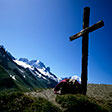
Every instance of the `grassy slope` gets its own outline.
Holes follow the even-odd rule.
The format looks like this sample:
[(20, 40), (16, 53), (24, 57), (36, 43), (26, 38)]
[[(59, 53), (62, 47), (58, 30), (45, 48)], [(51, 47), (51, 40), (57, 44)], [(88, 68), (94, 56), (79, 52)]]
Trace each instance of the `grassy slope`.
[[(64, 108), (66, 109), (63, 111), (67, 112), (65, 111), (69, 112), (69, 109), (74, 110), (74, 111), (71, 112), (76, 112), (76, 110), (75, 111), (74, 108), (75, 106), (78, 107), (77, 109), (80, 109), (80, 104), (81, 105), (86, 105), (81, 108), (83, 108), (82, 110), (78, 110), (78, 112), (83, 112), (84, 108), (86, 108), (87, 109), (87, 107), (91, 106), (91, 108), (88, 108), (88, 110), (86, 112), (92, 111), (93, 110), (95, 112), (104, 112), (102, 111), (107, 112), (112, 112), (112, 85), (104, 85), (100, 84), (102, 85), (96, 84), (88, 84), (88, 88), (87, 97), (86, 97), (82, 95), (74, 96), (76, 95), (64, 95), (60, 96), (59, 94), (58, 98), (53, 92), (53, 89), (49, 89), (35, 92), (27, 93), (29, 97), (29, 95), (30, 95), (34, 97), (43, 97), (56, 105), (60, 108), (61, 106), (62, 110)], [(54, 100), (57, 99), (57, 102)], [(60, 101), (61, 99), (61, 103)], [(92, 108), (92, 110), (90, 109)], [(75, 100), (72, 100), (73, 99)], [(95, 110), (96, 109), (98, 110)]]
[[(31, 112), (35, 110), (35, 112), (62, 112), (60, 111), (65, 112), (112, 112), (112, 85), (104, 85), (90, 84), (89, 83), (88, 88), (87, 96), (79, 95), (60, 95), (56, 96), (53, 92), (53, 89), (46, 89), (38, 91), (32, 92), (27, 92), (26, 94), (22, 94), (22, 96), (17, 95), (15, 96), (14, 94), (12, 95), (9, 94), (5, 96), (1, 95), (3, 96), (0, 95), (0, 100), (1, 104), (0, 107), (2, 110), (1, 112), (4, 110), (4, 112), (6, 111), (8, 112), (12, 111), (11, 112), (15, 111), (20, 112), (18, 111), (25, 112)], [(56, 102), (55, 100), (56, 98)], [(60, 109), (61, 107), (61, 111)], [(40, 98), (41, 97), (43, 98)]]
[(61, 112), (61, 110), (57, 107), (45, 99), (43, 98), (35, 98), (31, 97), (19, 92), (15, 92), (11, 93), (1, 93), (0, 96), (0, 112)]

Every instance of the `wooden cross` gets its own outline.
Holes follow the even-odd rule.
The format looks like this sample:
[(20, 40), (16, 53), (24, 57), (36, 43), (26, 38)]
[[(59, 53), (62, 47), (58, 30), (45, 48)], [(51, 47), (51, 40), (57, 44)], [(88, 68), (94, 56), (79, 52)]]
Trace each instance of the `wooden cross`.
[(88, 34), (93, 31), (99, 29), (97, 28), (102, 28), (100, 27), (104, 26), (104, 22), (102, 21), (100, 21), (93, 25), (89, 27), (89, 22), (90, 8), (89, 7), (85, 7), (84, 9), (83, 20), (83, 30), (82, 30), (78, 33), (70, 37), (70, 41), (71, 41), (80, 37), (81, 35), (82, 37), (82, 67), (81, 80), (82, 90), (82, 94), (86, 95), (87, 89), (87, 73), (88, 59)]

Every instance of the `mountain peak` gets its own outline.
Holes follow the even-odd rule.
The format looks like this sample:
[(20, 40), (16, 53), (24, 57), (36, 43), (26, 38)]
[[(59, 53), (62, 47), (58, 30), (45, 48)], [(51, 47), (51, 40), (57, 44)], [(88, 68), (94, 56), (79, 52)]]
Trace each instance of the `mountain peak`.
[(18, 60), (26, 63), (27, 63), (30, 61), (26, 58), (21, 58)]
[(36, 63), (40, 63), (41, 61), (40, 60), (36, 60)]
[(25, 58), (21, 58), (18, 60), (12, 60), (15, 62), (19, 65), (25, 68), (28, 68), (35, 76), (40, 77), (47, 79), (51, 79), (57, 82), (61, 81), (60, 80), (60, 78), (55, 76), (55, 75), (50, 72), (50, 67), (46, 67), (43, 62), (42, 62), (39, 60), (33, 60), (29, 61), (29, 60)]
[(39, 60), (31, 60), (31, 62), (30, 60), (28, 64), (36, 68), (38, 68), (43, 69), (41, 68), (46, 68), (44, 64), (44, 63)]
[(79, 76), (75, 75), (70, 78), (75, 79), (78, 81), (81, 82), (81, 78)]

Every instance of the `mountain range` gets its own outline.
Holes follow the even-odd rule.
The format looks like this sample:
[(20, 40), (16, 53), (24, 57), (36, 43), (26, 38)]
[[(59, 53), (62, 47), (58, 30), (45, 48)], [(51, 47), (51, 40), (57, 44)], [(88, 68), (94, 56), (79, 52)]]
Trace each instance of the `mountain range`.
[(50, 67), (46, 67), (40, 60), (33, 60), (29, 61), (29, 60), (25, 58), (21, 58), (17, 60), (15, 57), (13, 57), (8, 51), (7, 52), (3, 46), (0, 46), (0, 90), (8, 89), (21, 90), (25, 91), (30, 90), (34, 90), (38, 88), (51, 88), (55, 87), (55, 85), (62, 79), (56, 76), (52, 73), (50, 71)]
[[(46, 67), (44, 63), (39, 60), (29, 60), (25, 58), (16, 59), (14, 56), (12, 56), (10, 52), (6, 51), (4, 47), (2, 46), (0, 46), (0, 92), (1, 90), (10, 89), (26, 91), (29, 90), (34, 90), (38, 88), (54, 88), (58, 83), (59, 82), (65, 78), (63, 78), (57, 77), (55, 74), (51, 73), (50, 68), (51, 67)], [(75, 75), (67, 78), (77, 79), (80, 83), (81, 82), (81, 78), (79, 76)]]

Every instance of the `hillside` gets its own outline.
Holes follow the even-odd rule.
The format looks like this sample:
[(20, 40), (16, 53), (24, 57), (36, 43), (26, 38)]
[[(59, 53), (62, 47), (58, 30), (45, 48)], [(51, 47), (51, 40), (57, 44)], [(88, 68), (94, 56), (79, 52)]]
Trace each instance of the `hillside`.
[(88, 89), (87, 96), (79, 95), (57, 95), (53, 93), (53, 89), (40, 89), (36, 91), (21, 93), (9, 93), (5, 94), (0, 93), (0, 102), (1, 102), (0, 106), (1, 112), (22, 112), (60, 112), (98, 112), (112, 112), (112, 85), (92, 84), (88, 84)]
[(11, 89), (9, 88), (13, 89), (17, 89), (18, 88), (15, 82), (14, 81), (5, 70), (1, 65), (0, 68), (0, 90), (3, 90), (5, 88)]
[[(112, 107), (111, 109), (112, 103), (112, 85), (96, 84), (88, 84), (87, 90), (88, 89), (87, 93), (87, 97), (88, 97), (90, 101), (95, 102), (103, 108), (107, 108), (107, 110), (109, 109), (109, 111), (105, 111), (103, 112), (112, 112)], [(58, 103), (56, 102), (57, 96), (58, 95), (54, 94), (53, 89), (46, 89), (48, 90), (43, 90), (35, 92), (33, 92), (25, 93), (29, 96), (30, 94), (30, 96), (38, 98), (39, 97), (45, 98), (46, 99), (51, 102), (55, 105), (59, 107), (59, 108), (63, 110), (63, 106), (60, 105), (58, 101)], [(62, 100), (64, 101), (63, 95), (61, 95), (63, 99)], [(78, 97), (82, 97), (83, 98), (82, 96), (78, 96)], [(72, 101), (70, 99), (70, 101), (68, 103)], [(73, 108), (72, 106), (71, 108)], [(81, 112), (83, 112), (82, 110)], [(83, 103), (82, 104), (83, 106)]]
[[(112, 103), (112, 85), (97, 84), (88, 84), (87, 91), (88, 89), (87, 94), (87, 96), (94, 98), (97, 100), (104, 100), (108, 102), (108, 101)], [(52, 102), (55, 103), (56, 94), (54, 94), (53, 89), (45, 89), (47, 90), (36, 91), (38, 92), (33, 92), (25, 93), (29, 95), (30, 95), (34, 97), (43, 97)]]

